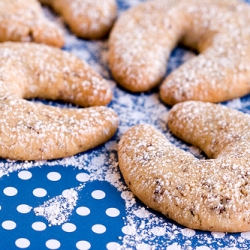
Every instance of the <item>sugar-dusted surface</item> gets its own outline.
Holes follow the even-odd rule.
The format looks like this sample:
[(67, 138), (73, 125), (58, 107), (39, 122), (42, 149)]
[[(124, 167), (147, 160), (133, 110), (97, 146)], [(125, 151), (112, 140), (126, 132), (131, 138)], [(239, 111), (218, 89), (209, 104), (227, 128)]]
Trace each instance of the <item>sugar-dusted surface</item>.
[(117, 9), (115, 0), (104, 0), (100, 1), (96, 0), (39, 0), (41, 3), (46, 4), (52, 7), (55, 11), (61, 15), (64, 20), (66, 24), (68, 24), (73, 33), (80, 37), (90, 39), (95, 39), (100, 38), (107, 34), (111, 28), (113, 24), (116, 17), (116, 9)]
[(106, 107), (92, 107), (84, 109), (63, 109), (58, 107), (46, 106), (44, 104), (32, 103), (25, 100), (8, 97), (1, 98), (1, 127), (1, 148), (0, 155), (4, 158), (19, 160), (38, 160), (51, 159), (70, 156), (87, 150), (97, 146), (105, 142), (113, 136), (116, 131), (118, 124), (118, 118), (114, 111)]
[(48, 221), (50, 226), (54, 225), (60, 225), (68, 220), (68, 218), (72, 213), (76, 205), (78, 198), (78, 192), (84, 187), (82, 186), (76, 188), (76, 190), (72, 188), (67, 190), (64, 190), (61, 195), (54, 197), (50, 200), (46, 201), (45, 203), (38, 207), (34, 208), (34, 211), (37, 216), (44, 216), (47, 220)]
[(193, 101), (189, 101), (174, 106), (168, 115), (168, 125), (172, 133), (186, 142), (198, 147), (210, 158), (215, 159), (219, 159), (227, 157), (238, 158), (249, 158), (248, 144), (250, 139), (250, 116), (234, 109), (230, 109), (224, 106), (217, 104), (213, 104)]
[(51, 47), (43, 45), (14, 43), (8, 42), (0, 45), (0, 53), (2, 60), (0, 66), (0, 89), (1, 149), (0, 155), (4, 158), (20, 160), (33, 160), (50, 159), (70, 156), (89, 149), (101, 144), (113, 136), (118, 126), (118, 118), (114, 111), (106, 107), (96, 107), (84, 109), (64, 109), (27, 101), (21, 98), (33, 98), (35, 97), (56, 100), (62, 100), (74, 103), (83, 106), (90, 106), (105, 105), (110, 101), (112, 94), (108, 83), (98, 74), (85, 63), (81, 60), (70, 54)]
[(1, 76), (0, 80), (1, 87), (0, 94), (3, 98), (10, 95), (21, 98), (33, 98), (35, 97), (56, 100), (61, 100), (85, 107), (91, 106), (104, 105), (108, 104), (112, 98), (112, 93), (108, 82), (92, 69), (88, 64), (69, 53), (58, 49), (43, 45), (6, 42), (0, 45), (0, 55), (2, 59), (0, 66), (0, 70)]
[(109, 62), (113, 76), (122, 86), (133, 92), (147, 91), (160, 83), (165, 75), (167, 61), (172, 50), (179, 42), (202, 53), (186, 63), (167, 77), (160, 90), (162, 100), (170, 105), (187, 100), (199, 100), (215, 102), (223, 101), (245, 95), (249, 92), (250, 66), (248, 58), (250, 51), (249, 43), (250, 39), (249, 20), (249, 6), (241, 2), (235, 1), (219, 1), (209, 0), (201, 3), (195, 0), (183, 1), (167, 1), (149, 1), (129, 10), (118, 18), (110, 37), (110, 53)]
[(1, 0), (0, 5), (0, 42), (9, 41), (15, 41), (30, 42), (43, 43), (54, 46), (58, 47), (62, 47), (64, 44), (64, 39), (63, 34), (59, 27), (52, 22), (47, 19), (43, 13), (42, 9), (39, 3), (35, 0)]
[(168, 141), (165, 136), (149, 125), (139, 125), (132, 128), (124, 134), (120, 141), (118, 150), (119, 164), (126, 182), (134, 194), (148, 206), (161, 212), (168, 217), (187, 227), (211, 231), (241, 232), (249, 230), (250, 205), (249, 200), (249, 151), (250, 117), (240, 112), (213, 104), (197, 102), (185, 102), (174, 106), (168, 116), (168, 125), (173, 133), (184, 140), (200, 148), (210, 157), (215, 158), (214, 160), (199, 160), (192, 155), (180, 150)]
[(219, 6), (209, 4), (200, 6), (184, 6), (186, 11), (185, 15), (189, 22), (190, 22), (182, 41), (184, 45), (196, 48), (201, 54), (186, 63), (166, 78), (161, 86), (160, 93), (162, 100), (168, 104), (172, 105), (179, 102), (189, 100), (197, 100), (213, 102), (220, 102), (243, 96), (250, 92), (250, 66), (248, 58), (250, 51), (249, 43), (250, 37), (250, 28), (245, 24), (249, 22), (249, 6), (236, 2), (236, 4)]

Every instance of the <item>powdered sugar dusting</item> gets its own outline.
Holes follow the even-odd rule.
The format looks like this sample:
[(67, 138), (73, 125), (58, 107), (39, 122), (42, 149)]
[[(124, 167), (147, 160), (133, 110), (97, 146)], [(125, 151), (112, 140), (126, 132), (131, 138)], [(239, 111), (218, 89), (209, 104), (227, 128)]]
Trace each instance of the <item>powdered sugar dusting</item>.
[[(9, 161), (1, 165), (2, 175), (6, 175), (23, 168), (29, 169), (33, 167), (37, 167), (46, 165), (51, 166), (74, 167), (82, 169), (88, 173), (89, 177), (88, 182), (97, 181), (107, 181), (121, 192), (121, 196), (125, 202), (126, 216), (124, 219), (124, 225), (127, 229), (119, 241), (120, 249), (128, 249), (148, 247), (150, 249), (164, 249), (174, 247), (179, 247), (178, 243), (174, 243), (179, 238), (185, 237), (183, 245), (180, 249), (195, 249), (195, 243), (190, 241), (190, 237), (184, 236), (181, 227), (154, 212), (143, 205), (138, 201), (123, 181), (118, 165), (117, 152), (117, 144), (121, 135), (125, 132), (124, 127), (129, 128), (128, 123), (136, 124), (144, 122), (152, 124), (165, 133), (167, 137), (179, 147), (183, 148), (188, 151), (195, 152), (193, 148), (173, 138), (166, 125), (166, 119), (168, 115), (168, 110), (159, 100), (159, 95), (152, 93), (147, 95), (133, 96), (119, 89), (115, 89), (114, 95), (116, 99), (112, 102), (112, 106), (120, 115), (120, 126), (118, 132), (115, 137), (98, 150), (93, 150), (87, 153), (83, 153), (77, 156), (65, 158), (58, 160), (50, 161), (18, 163), (14, 161)], [(205, 244), (219, 244), (221, 241), (229, 247), (235, 246), (235, 241), (242, 246), (246, 245), (247, 237), (236, 238), (235, 236), (216, 238), (211, 234), (204, 234), (198, 233), (191, 237), (195, 240), (201, 241)], [(55, 204), (66, 208), (65, 212), (67, 216), (62, 216), (57, 219), (57, 213), (53, 213), (50, 209), (53, 205), (53, 198), (45, 204), (43, 208), (39, 207), (41, 214), (45, 217), (47, 206), (50, 219), (46, 219), (58, 224), (70, 220), (70, 215), (72, 211), (67, 205), (67, 201), (61, 195), (59, 201), (55, 196)], [(139, 112), (146, 111), (146, 115), (142, 119), (134, 115), (133, 110)], [(77, 202), (78, 196), (77, 194), (80, 190), (72, 188), (75, 195), (75, 202)], [(70, 207), (75, 209), (74, 201)], [(124, 100), (119, 104), (119, 99)], [(83, 188), (80, 192), (85, 192)], [(188, 235), (186, 230), (184, 234)]]
[(113, 23), (116, 16), (116, 1), (112, 0), (104, 0), (96, 2), (91, 0), (78, 0), (70, 1), (72, 0), (56, 1), (52, 1), (40, 0), (40, 2), (50, 5), (56, 12), (61, 14), (66, 24), (68, 24), (72, 31), (74, 33), (80, 37), (94, 39), (102, 37), (109, 31)]
[[(118, 122), (117, 116), (112, 110), (105, 107), (92, 107), (88, 109), (70, 109), (48, 106), (24, 100), (21, 98), (32, 98), (37, 97), (42, 98), (59, 99), (79, 105), (84, 106), (98, 106), (107, 104), (111, 99), (112, 95), (110, 86), (104, 79), (90, 68), (87, 64), (71, 54), (45, 45), (14, 43), (7, 42), (0, 45), (0, 54), (3, 62), (0, 66), (1, 77), (0, 81), (1, 123), (1, 130), (6, 132), (2, 133), (1, 148), (1, 156), (12, 159), (21, 160), (29, 160), (50, 159), (68, 156), (87, 150), (88, 146), (92, 147), (102, 143), (99, 139), (98, 133), (102, 133), (104, 141), (115, 133)], [(89, 138), (92, 142), (87, 142)], [(25, 149), (20, 153), (23, 148)]]
[[(212, 250), (223, 250), (228, 249), (236, 250), (249, 248), (249, 233), (235, 234), (209, 233), (205, 232), (195, 231), (195, 235), (191, 237), (192, 231), (185, 230), (180, 226), (146, 207), (138, 201), (125, 184), (119, 170), (117, 155), (117, 147), (120, 137), (133, 125), (141, 123), (148, 123), (153, 125), (166, 135), (166, 137), (178, 147), (197, 155), (201, 152), (195, 148), (190, 146), (175, 138), (170, 132), (166, 125), (166, 121), (169, 108), (163, 105), (159, 99), (159, 95), (153, 92), (139, 95), (133, 95), (121, 90), (111, 79), (114, 89), (114, 98), (110, 105), (119, 114), (120, 124), (118, 132), (108, 143), (94, 150), (71, 157), (51, 161), (19, 162), (2, 160), (0, 164), (0, 177), (22, 169), (43, 168), (51, 166), (60, 166), (65, 168), (69, 168), (73, 167), (84, 170), (89, 176), (88, 183), (96, 180), (106, 181), (118, 189), (124, 201), (125, 205), (126, 214), (124, 218), (124, 226), (128, 226), (130, 234), (121, 234), (114, 249), (136, 249), (183, 250), (204, 249), (208, 244)], [(87, 59), (90, 64), (106, 77), (110, 78), (109, 71), (107, 65), (107, 41), (89, 42), (81, 40), (67, 33), (66, 39), (67, 43), (65, 49), (69, 51), (74, 50), (75, 55), (84, 50), (80, 55), (83, 59)], [(180, 58), (186, 54), (180, 48), (175, 54), (170, 58), (169, 69), (170, 72), (189, 57)], [(244, 98), (232, 103), (235, 108), (239, 107), (245, 112), (249, 112), (249, 98)], [(139, 0), (131, 0), (129, 1), (118, 1), (124, 8), (142, 2)], [(80, 190), (72, 188), (76, 203)], [(67, 221), (70, 221), (70, 215), (72, 210), (66, 209), (66, 214), (68, 213)], [(63, 201), (65, 207), (67, 202), (65, 198)], [(55, 222), (66, 220), (59, 220), (55, 219)], [(54, 221), (54, 215), (50, 219)], [(70, 106), (65, 103), (64, 107)], [(135, 116), (140, 113), (140, 117)], [(83, 187), (81, 192), (85, 192)], [(101, 68), (99, 63), (101, 60)]]
[(78, 192), (83, 189), (83, 185), (79, 187), (74, 189), (73, 188), (66, 190), (64, 190), (62, 194), (51, 199), (47, 201), (42, 205), (33, 209), (36, 215), (38, 216), (42, 216), (46, 218), (50, 226), (55, 225), (60, 225), (68, 220), (68, 219), (75, 207), (77, 203), (78, 196)]
[(160, 90), (162, 100), (170, 105), (187, 100), (198, 100), (214, 102), (229, 100), (250, 93), (248, 88), (250, 66), (248, 58), (250, 33), (248, 25), (249, 19), (249, 6), (241, 2), (235, 1), (206, 1), (201, 4), (197, 0), (183, 1), (172, 1), (149, 1), (139, 5), (120, 16), (112, 31), (109, 42), (110, 50), (109, 59), (110, 67), (115, 79), (124, 87), (134, 92), (146, 91), (158, 85), (165, 76), (165, 70), (168, 58), (172, 50), (180, 40), (185, 45), (197, 49), (201, 54), (189, 60), (165, 79)]
[(38, 167), (40, 167), (44, 165), (46, 161), (40, 161), (32, 162), (28, 161), (24, 162), (19, 162), (8, 160), (4, 161), (3, 160), (0, 164), (0, 178), (6, 175), (8, 175), (7, 176), (13, 172), (15, 172), (19, 170), (27, 170), (31, 168)]
[(43, 13), (42, 9), (39, 3), (35, 0), (15, 1), (1, 0), (0, 5), (0, 20), (2, 24), (0, 30), (1, 30), (1, 34), (0, 38), (1, 42), (8, 41), (34, 42), (43, 43), (54, 46), (62, 47), (64, 43), (64, 38), (61, 30), (55, 23), (48, 20)]

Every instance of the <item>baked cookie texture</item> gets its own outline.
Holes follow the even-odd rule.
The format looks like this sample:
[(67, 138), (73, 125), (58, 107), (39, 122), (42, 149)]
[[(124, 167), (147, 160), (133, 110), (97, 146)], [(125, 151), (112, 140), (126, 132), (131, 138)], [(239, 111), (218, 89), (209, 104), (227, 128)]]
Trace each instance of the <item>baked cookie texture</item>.
[(78, 36), (82, 38), (91, 39), (96, 39), (101, 38), (107, 34), (111, 28), (115, 20), (116, 16), (117, 9), (116, 0), (101, 0), (103, 1), (95, 0), (38, 0), (43, 4), (51, 6), (57, 13), (61, 15), (66, 24), (68, 24), (72, 32)]
[(35, 97), (54, 100), (62, 100), (66, 102), (70, 102), (84, 107), (106, 105), (112, 100), (112, 92), (109, 83), (104, 79), (87, 64), (72, 54), (62, 50), (41, 44), (19, 43), (5, 42), (0, 45), (0, 79), (4, 85), (0, 90), (1, 95), (12, 95), (21, 98), (26, 98), (30, 99)]
[[(105, 105), (111, 100), (112, 96), (111, 90), (107, 82), (85, 63), (71, 54), (56, 48), (44, 45), (32, 43), (27, 43), (8, 42), (0, 44), (0, 123), (0, 157), (18, 160), (34, 160), (51, 159), (70, 156), (94, 147), (103, 143), (112, 137), (116, 131), (118, 124), (118, 117), (114, 111), (106, 107), (99, 105)], [(69, 109), (50, 106), (25, 100), (23, 98), (29, 99), (35, 97), (69, 102), (89, 108), (83, 109), (79, 109), (73, 108)]]
[(225, 1), (207, 0), (203, 1), (195, 0), (155, 0), (140, 4), (122, 14), (118, 19), (110, 35), (109, 44), (109, 64), (114, 77), (120, 85), (133, 92), (147, 91), (156, 86), (162, 81), (166, 73), (167, 61), (174, 47), (179, 43), (197, 50), (200, 54), (182, 65), (166, 77), (160, 89), (160, 97), (166, 104), (173, 105), (179, 102), (190, 100), (195, 100), (211, 102), (219, 102), (242, 96), (250, 92), (250, 30), (249, 26), (250, 18), (250, 5), (234, 0)]
[(29, 42), (43, 43), (49, 45), (58, 47), (62, 47), (64, 44), (64, 39), (63, 34), (59, 27), (44, 17), (40, 3), (36, 0), (0, 0), (0, 42), (10, 41)]
[(118, 150), (119, 166), (127, 184), (134, 194), (149, 207), (160, 212), (179, 223), (189, 228), (212, 231), (235, 232), (250, 231), (250, 175), (249, 171), (250, 165), (249, 159), (250, 155), (250, 116), (223, 106), (210, 103), (194, 101), (189, 101), (177, 104), (170, 111), (168, 117), (168, 126), (174, 134), (185, 141), (198, 147), (205, 152), (210, 159), (199, 160), (189, 153), (182, 150), (173, 145), (166, 137), (152, 126), (144, 124), (132, 127), (123, 135), (119, 143)]

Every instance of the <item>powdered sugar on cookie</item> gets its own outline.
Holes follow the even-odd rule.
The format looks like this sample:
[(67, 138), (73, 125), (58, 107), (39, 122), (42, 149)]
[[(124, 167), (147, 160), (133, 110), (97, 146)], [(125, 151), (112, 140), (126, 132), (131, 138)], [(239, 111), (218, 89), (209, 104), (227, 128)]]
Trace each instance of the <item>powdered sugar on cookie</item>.
[(130, 9), (120, 16), (113, 29), (109, 41), (110, 51), (109, 62), (113, 76), (122, 86), (133, 92), (146, 91), (158, 85), (165, 76), (167, 61), (173, 48), (180, 42), (199, 51), (201, 54), (187, 62), (169, 75), (163, 83), (160, 92), (162, 100), (170, 105), (190, 99), (214, 102), (222, 101), (245, 95), (249, 92), (249, 75), (250, 67), (248, 57), (250, 50), (249, 44), (250, 32), (247, 23), (249, 23), (249, 5), (236, 1), (220, 1), (208, 0), (201, 3), (195, 0), (183, 1), (149, 1)]
[(5, 0), (0, 1), (0, 42), (9, 41), (15, 41), (30, 42), (43, 43), (54, 46), (58, 47), (62, 47), (64, 43), (63, 33), (57, 25), (45, 18), (41, 7), (39, 3), (35, 0), (17, 0), (13, 1)]
[(13, 43), (9, 43), (0, 44), (0, 53), (2, 60), (0, 67), (1, 76), (0, 80), (1, 132), (1, 150), (0, 155), (5, 158), (24, 160), (50, 159), (68, 156), (81, 152), (94, 147), (108, 140), (116, 131), (118, 124), (117, 115), (111, 109), (104, 107), (99, 107), (84, 109), (63, 109), (27, 101), (21, 98), (30, 98), (37, 97), (55, 100), (56, 99), (67, 101), (83, 106), (94, 106), (107, 104), (112, 97), (111, 90), (108, 83), (85, 63), (71, 54), (44, 45)]
[(42, 4), (47, 4), (53, 8), (57, 13), (61, 14), (63, 19), (69, 26), (72, 32), (78, 36), (84, 38), (94, 39), (102, 37), (108, 33), (112, 26), (116, 16), (116, 0), (101, 0), (103, 1), (90, 0), (39, 0)]
[(147, 205), (183, 225), (191, 228), (203, 230), (237, 232), (250, 230), (247, 222), (250, 215), (249, 209), (250, 205), (248, 196), (250, 192), (249, 179), (249, 159), (250, 117), (240, 112), (213, 104), (197, 102), (185, 102), (174, 106), (169, 114), (168, 123), (173, 133), (182, 139), (200, 148), (211, 158), (215, 160), (199, 160), (192, 155), (185, 152), (172, 145), (162, 134), (149, 125), (139, 125), (132, 128), (125, 133), (121, 139), (118, 150), (119, 165), (127, 184), (134, 194)]

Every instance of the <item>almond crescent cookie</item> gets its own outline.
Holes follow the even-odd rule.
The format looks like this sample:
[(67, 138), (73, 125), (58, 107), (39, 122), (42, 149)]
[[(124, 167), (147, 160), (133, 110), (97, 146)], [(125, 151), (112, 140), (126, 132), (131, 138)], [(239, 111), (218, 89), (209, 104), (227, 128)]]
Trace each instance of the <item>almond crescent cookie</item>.
[(170, 105), (187, 100), (196, 100), (214, 102), (219, 102), (244, 95), (250, 92), (250, 63), (249, 59), (250, 51), (250, 31), (249, 27), (250, 19), (250, 5), (234, 0), (225, 1), (207, 0), (203, 1), (195, 0), (168, 0), (164, 1), (156, 0), (146, 2), (128, 10), (119, 17), (111, 33), (109, 43), (110, 50), (109, 57), (110, 68), (115, 79), (125, 88), (134, 92), (146, 91), (158, 85), (165, 76), (167, 61), (172, 50), (179, 42), (189, 47), (196, 49), (200, 54), (187, 62), (167, 76), (160, 89), (161, 100)]
[(92, 106), (106, 105), (112, 100), (112, 92), (108, 82), (104, 79), (84, 62), (72, 54), (53, 47), (40, 44), (28, 43), (21, 43), (5, 42), (0, 45), (0, 79), (4, 85), (0, 89), (0, 95), (13, 95), (22, 98), (32, 98), (36, 97), (54, 100), (61, 100), (85, 107)]
[(78, 109), (74, 108), (70, 109), (55, 107), (32, 102), (22, 99), (38, 97), (55, 100), (57, 99), (83, 106), (105, 105), (110, 101), (112, 96), (110, 88), (107, 82), (103, 79), (86, 64), (79, 59), (67, 52), (49, 46), (32, 43), (17, 43), (7, 42), (0, 44), (0, 121), (0, 156), (6, 158), (17, 160), (32, 160), (51, 159), (74, 155), (78, 153), (92, 148), (103, 143), (111, 138), (116, 131), (118, 124), (118, 118), (114, 111), (106, 107), (94, 107), (83, 109)]
[(149, 207), (162, 213), (166, 216), (189, 228), (212, 231), (239, 232), (250, 230), (250, 153), (250, 116), (229, 108), (215, 104), (193, 101), (189, 101), (175, 105), (169, 113), (168, 120), (169, 127), (174, 134), (187, 142), (196, 146), (205, 152), (210, 159), (204, 160), (199, 160), (189, 153), (178, 148), (169, 142), (165, 136), (150, 125), (137, 125), (128, 130), (122, 137), (119, 143), (118, 151), (119, 165), (125, 180), (127, 184), (134, 194)]
[(46, 4), (52, 7), (55, 11), (61, 15), (65, 22), (70, 28), (73, 33), (82, 38), (93, 39), (97, 39), (102, 37), (108, 33), (112, 26), (116, 17), (116, 13), (117, 9), (116, 0), (101, 0), (103, 1), (95, 0), (39, 0), (42, 4)]
[(0, 0), (0, 42), (11, 41), (31, 42), (42, 43), (58, 47), (62, 47), (64, 44), (64, 39), (62, 31), (53, 23), (45, 18), (43, 14), (41, 6), (37, 0)]

